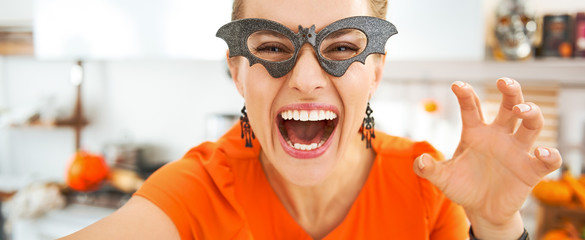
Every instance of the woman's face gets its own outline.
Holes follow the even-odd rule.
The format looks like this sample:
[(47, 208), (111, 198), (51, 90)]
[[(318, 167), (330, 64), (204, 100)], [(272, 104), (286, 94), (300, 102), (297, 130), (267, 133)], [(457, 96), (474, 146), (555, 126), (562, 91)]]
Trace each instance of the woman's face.
[[(384, 58), (375, 54), (368, 57), (365, 64), (355, 61), (341, 77), (335, 77), (325, 72), (319, 65), (316, 54), (310, 44), (305, 44), (299, 52), (296, 64), (290, 72), (281, 78), (272, 78), (262, 64), (256, 64), (250, 67), (247, 59), (242, 57), (230, 62), (230, 69), (238, 90), (244, 98), (252, 130), (261, 145), (261, 160), (265, 165), (269, 165), (287, 180), (298, 185), (308, 186), (319, 184), (346, 161), (348, 157), (365, 150), (365, 143), (361, 142), (360, 127), (364, 117), (367, 103), (380, 81), (384, 62)], [(261, 18), (276, 21), (296, 32), (299, 26), (308, 27), (315, 25), (317, 32), (334, 21), (351, 16), (371, 15), (369, 3), (365, 0), (302, 0), (298, 1), (282, 0), (244, 0), (243, 18)], [(294, 119), (289, 119), (289, 113)]]

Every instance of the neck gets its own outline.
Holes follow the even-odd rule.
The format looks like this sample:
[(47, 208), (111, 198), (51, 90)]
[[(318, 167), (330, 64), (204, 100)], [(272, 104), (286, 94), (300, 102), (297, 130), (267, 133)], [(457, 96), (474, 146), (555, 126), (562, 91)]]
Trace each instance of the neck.
[(374, 150), (365, 148), (365, 143), (361, 141), (361, 135), (352, 138), (350, 146), (344, 154), (339, 154), (343, 157), (338, 163), (329, 177), (319, 184), (311, 186), (299, 186), (288, 181), (271, 165), (269, 161), (262, 160), (265, 155), (261, 154), (261, 159), (268, 180), (276, 194), (289, 213), (304, 230), (315, 239), (320, 239), (330, 232), (343, 221), (366, 181), (370, 171), (375, 155)]

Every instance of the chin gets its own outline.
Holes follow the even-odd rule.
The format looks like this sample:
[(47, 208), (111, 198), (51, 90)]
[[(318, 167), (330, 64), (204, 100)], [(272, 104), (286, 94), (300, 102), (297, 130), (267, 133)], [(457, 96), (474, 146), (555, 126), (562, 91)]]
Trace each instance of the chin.
[(287, 162), (283, 164), (285, 169), (281, 169), (280, 173), (289, 182), (299, 186), (315, 186), (324, 182), (332, 173), (336, 163), (336, 158), (327, 152), (319, 157), (311, 159), (298, 159), (288, 156), (282, 159)]

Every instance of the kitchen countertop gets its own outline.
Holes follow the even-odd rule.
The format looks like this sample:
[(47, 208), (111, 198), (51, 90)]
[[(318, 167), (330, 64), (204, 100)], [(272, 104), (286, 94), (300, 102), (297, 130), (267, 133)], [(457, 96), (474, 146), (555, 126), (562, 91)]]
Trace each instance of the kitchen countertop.
[(35, 240), (56, 239), (71, 234), (113, 213), (116, 209), (91, 206), (79, 204), (71, 204), (64, 208), (49, 212), (42, 217), (31, 219), (20, 219), (13, 224), (12, 240)]

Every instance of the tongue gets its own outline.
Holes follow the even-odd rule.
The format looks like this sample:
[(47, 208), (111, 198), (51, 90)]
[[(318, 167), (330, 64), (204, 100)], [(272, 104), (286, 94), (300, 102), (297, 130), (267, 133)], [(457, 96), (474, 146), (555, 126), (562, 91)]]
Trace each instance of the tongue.
[(307, 145), (313, 143), (319, 143), (325, 131), (326, 121), (302, 121), (286, 120), (283, 124), (287, 132), (289, 139), (294, 143), (306, 144)]

